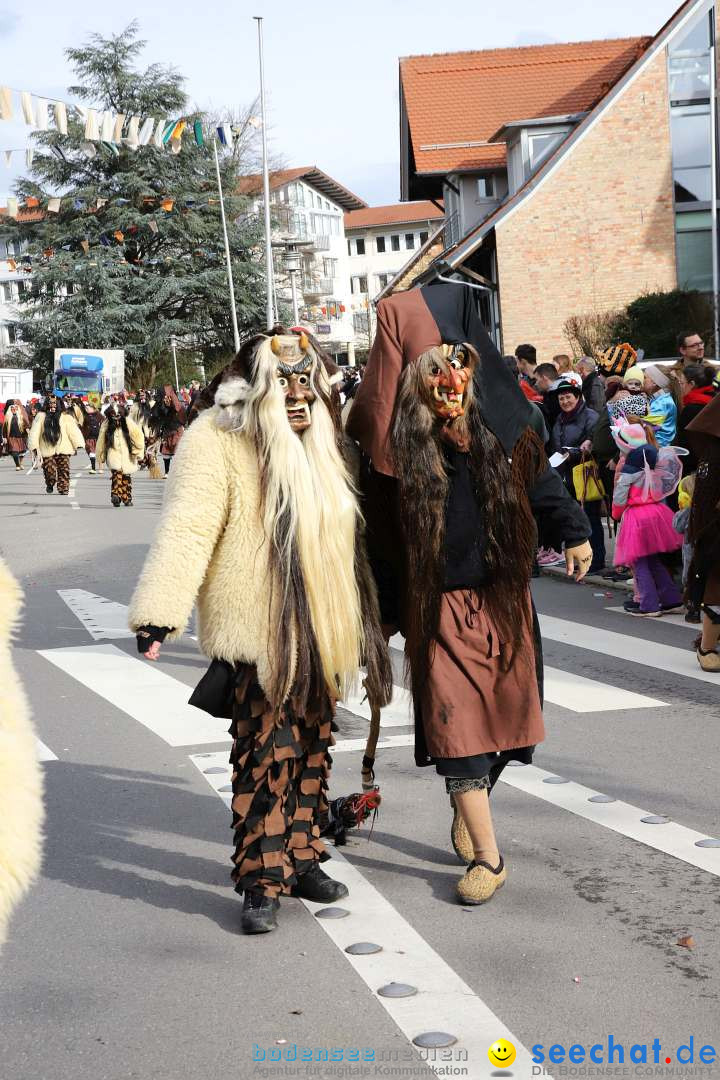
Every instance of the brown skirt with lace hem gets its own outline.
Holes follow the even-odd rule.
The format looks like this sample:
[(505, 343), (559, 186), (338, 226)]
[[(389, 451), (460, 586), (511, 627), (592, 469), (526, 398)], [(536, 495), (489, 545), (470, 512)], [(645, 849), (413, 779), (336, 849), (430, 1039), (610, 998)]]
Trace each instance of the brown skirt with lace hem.
[(255, 888), (272, 897), (289, 893), (298, 876), (312, 867), (315, 861), (329, 858), (319, 832), (318, 815), (327, 812), (327, 791), (331, 760), (328, 750), (334, 743), (331, 727), (334, 706), (325, 691), (310, 695), (307, 707), (302, 709), (290, 698), (279, 711), (271, 707), (258, 683), (255, 665), (240, 665), (238, 672), (230, 733), (233, 739), (230, 761), (232, 765), (234, 851), (232, 876), (237, 892)]

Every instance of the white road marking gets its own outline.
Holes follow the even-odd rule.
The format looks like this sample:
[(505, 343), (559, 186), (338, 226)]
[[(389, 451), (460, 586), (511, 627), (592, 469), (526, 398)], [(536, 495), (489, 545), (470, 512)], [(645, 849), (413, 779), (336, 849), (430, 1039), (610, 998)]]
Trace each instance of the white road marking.
[(589, 799), (602, 793), (572, 781), (560, 784), (546, 784), (545, 779), (557, 775), (533, 766), (506, 769), (501, 776), (501, 782), (616, 832), (720, 877), (720, 848), (699, 848), (695, 846), (697, 841), (707, 838), (707, 834), (701, 833), (671, 821), (664, 824), (650, 824), (640, 821), (651, 814), (662, 815), (662, 810), (647, 811), (622, 801), (592, 803)]
[[(406, 727), (413, 724), (413, 717), (410, 693), (404, 687), (393, 685), (393, 698), (390, 704), (381, 711), (381, 728), (400, 727)], [(339, 705), (357, 716), (370, 720), (371, 712), (369, 704), (365, 698), (364, 689), (350, 695), (343, 701), (339, 702)]]
[[(697, 634), (700, 630), (700, 624), (692, 624), (686, 622), (683, 614), (672, 614), (670, 615), (664, 615), (657, 621), (664, 623), (670, 622), (674, 625), (680, 626)], [(622, 606), (612, 606), (604, 609), (611, 612), (621, 614), (627, 619), (629, 617)]]
[[(363, 738), (343, 739), (338, 740), (331, 750), (331, 754), (343, 753), (346, 752), (364, 751), (368, 740), (364, 737)], [(400, 734), (398, 735), (390, 735), (378, 740), (377, 749), (381, 749), (413, 745), (414, 741), (414, 734)]]
[(48, 650), (39, 650), (39, 654), (82, 684), (143, 725), (172, 747), (228, 742), (228, 720), (213, 718), (207, 713), (188, 704), (191, 688), (141, 658), (135, 659), (113, 645), (91, 645)]
[(543, 638), (599, 653), (605, 656), (644, 665), (651, 668), (660, 674), (675, 674), (720, 686), (717, 675), (700, 669), (695, 654), (692, 650), (669, 646), (641, 637), (635, 637), (572, 621), (540, 614), (539, 619)]
[[(333, 848), (331, 876), (347, 885), (351, 895), (337, 903), (351, 913), (346, 918), (317, 920), (408, 1040), (426, 1031), (445, 1031), (458, 1037), (453, 1050), (467, 1052), (467, 1062), (457, 1061), (456, 1065), (466, 1067), (472, 1080), (494, 1076), (494, 1069), (487, 1057), (488, 1047), (498, 1039), (507, 1039), (514, 1044), (517, 1054), (511, 1073), (501, 1074), (526, 1079), (532, 1077), (532, 1064), (528, 1050), (479, 997), (349, 860)], [(232, 795), (218, 790), (231, 782), (227, 754), (191, 755), (192, 760), (218, 795), (228, 806)], [(418, 994), (405, 998), (386, 998), (377, 995), (378, 989), (391, 982), (406, 983), (417, 988)], [(372, 941), (382, 946), (382, 952), (364, 956), (347, 954), (346, 946), (358, 941)], [(447, 1066), (439, 1052), (435, 1062), (430, 1055), (423, 1059), (428, 1068), (444, 1076)], [(324, 905), (303, 901), (306, 908), (313, 915)], [(205, 774), (206, 769), (218, 768), (222, 764), (227, 772)]]
[(584, 713), (642, 708), (662, 707), (668, 703), (601, 682), (580, 676), (570, 671), (544, 666), (544, 694), (545, 700), (575, 712)]
[(135, 636), (129, 629), (127, 624), (128, 612), (127, 606), (82, 589), (57, 590), (59, 595), (82, 624), (94, 640), (107, 639), (131, 638)]
[(43, 742), (36, 738), (37, 754), (37, 760), (40, 762), (45, 762), (58, 760), (57, 756)]

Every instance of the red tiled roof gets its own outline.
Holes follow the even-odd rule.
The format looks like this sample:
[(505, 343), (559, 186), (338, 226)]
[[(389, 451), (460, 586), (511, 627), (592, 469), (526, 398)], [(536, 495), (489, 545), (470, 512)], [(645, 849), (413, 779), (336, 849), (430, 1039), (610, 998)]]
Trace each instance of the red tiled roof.
[[(307, 166), (296, 168), (272, 171), (269, 178), (270, 189), (275, 190), (295, 180), (302, 179), (319, 190), (329, 199), (334, 201), (345, 210), (359, 209), (368, 206), (365, 202), (316, 166)], [(238, 194), (255, 195), (262, 192), (262, 174), (252, 174), (239, 178), (236, 190)]]
[[(590, 109), (648, 47), (652, 37), (630, 38), (406, 57), (400, 60), (400, 80), (408, 119), (416, 174), (427, 174), (503, 166), (505, 162), (505, 145), (484, 145), (499, 128), (510, 121), (576, 113)], [(481, 145), (451, 146), (461, 142)]]
[[(45, 211), (40, 208), (26, 209), (21, 206), (18, 209), (17, 217), (12, 219), (22, 222), (32, 222), (42, 220), (45, 216)], [(7, 207), (0, 206), (0, 217), (8, 217)]]
[(344, 216), (345, 230), (356, 228), (416, 222), (443, 218), (445, 212), (429, 200), (422, 200), (360, 209), (346, 212)]

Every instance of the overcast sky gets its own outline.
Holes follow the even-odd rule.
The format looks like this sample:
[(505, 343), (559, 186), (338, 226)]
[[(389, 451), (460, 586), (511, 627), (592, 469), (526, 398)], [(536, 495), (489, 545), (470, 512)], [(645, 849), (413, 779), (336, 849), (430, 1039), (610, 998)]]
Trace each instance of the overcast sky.
[[(258, 91), (256, 15), (263, 15), (271, 149), (291, 166), (315, 164), (374, 205), (399, 199), (398, 132), (398, 57), (413, 54), (654, 34), (678, 6), (679, 0), (603, 0), (602, 5), (583, 0), (520, 0), (493, 5), (477, 0), (456, 0), (444, 4), (434, 0), (365, 0), (331, 4), (300, 0), (222, 0), (198, 2), (157, 0), (106, 5), (79, 0), (22, 2), (0, 0), (0, 82), (50, 98), (63, 95), (72, 78), (63, 49), (81, 43), (90, 33), (115, 34), (136, 16), (146, 45), (143, 62), (171, 64), (186, 76), (190, 101), (217, 109), (248, 104)], [(29, 129), (21, 124), (0, 122), (0, 149), (27, 146)], [(10, 192), (16, 166), (8, 171), (0, 154), (0, 199)]]

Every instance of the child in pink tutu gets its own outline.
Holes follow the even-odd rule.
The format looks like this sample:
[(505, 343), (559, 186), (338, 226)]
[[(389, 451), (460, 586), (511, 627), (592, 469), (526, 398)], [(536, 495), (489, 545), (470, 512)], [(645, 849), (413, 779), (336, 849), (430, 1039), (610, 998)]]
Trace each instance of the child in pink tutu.
[(622, 423), (611, 430), (622, 455), (616, 475), (612, 512), (614, 519), (621, 521), (614, 554), (615, 565), (631, 565), (634, 573), (637, 599), (624, 603), (627, 614), (643, 617), (655, 617), (683, 610), (681, 593), (658, 554), (676, 550), (682, 545), (682, 538), (673, 528), (673, 513), (664, 501), (677, 487), (682, 475), (680, 456), (687, 452), (672, 446), (658, 448), (653, 435), (640, 424)]

